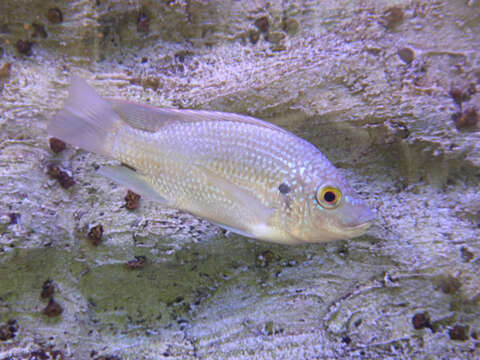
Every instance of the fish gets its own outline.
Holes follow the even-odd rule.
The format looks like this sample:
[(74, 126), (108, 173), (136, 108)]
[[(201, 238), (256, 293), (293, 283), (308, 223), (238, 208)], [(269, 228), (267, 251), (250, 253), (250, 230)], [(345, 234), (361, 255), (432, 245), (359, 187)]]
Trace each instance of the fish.
[(52, 136), (79, 148), (118, 160), (122, 165), (99, 168), (99, 173), (143, 196), (160, 204), (185, 211), (242, 236), (282, 244), (320, 243), (363, 235), (373, 223), (374, 214), (365, 201), (359, 197), (338, 170), (313, 144), (274, 124), (249, 116), (216, 111), (159, 108), (118, 99), (103, 98), (79, 76), (73, 75), (69, 88), (69, 94), (63, 108), (53, 116), (47, 127), (47, 132)]

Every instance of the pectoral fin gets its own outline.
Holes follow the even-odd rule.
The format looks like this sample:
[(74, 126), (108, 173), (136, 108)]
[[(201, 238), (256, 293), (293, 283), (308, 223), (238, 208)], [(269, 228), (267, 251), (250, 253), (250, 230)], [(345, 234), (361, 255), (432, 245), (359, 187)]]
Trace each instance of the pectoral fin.
[(116, 167), (101, 167), (98, 172), (103, 175), (117, 183), (124, 186), (141, 195), (148, 199), (156, 201), (163, 204), (167, 204), (166, 199), (161, 196), (152, 186), (143, 175), (135, 171), (123, 166), (118, 166)]
[(255, 229), (268, 227), (269, 220), (273, 214), (275, 210), (265, 205), (256, 197), (247, 190), (243, 189), (212, 171), (200, 165), (194, 165), (206, 178), (207, 182), (223, 190), (224, 195), (228, 197), (232, 202), (236, 204), (241, 211), (241, 213), (248, 214), (248, 219), (229, 219), (229, 223), (219, 222), (215, 222), (230, 231), (237, 233), (244, 236), (253, 237), (259, 237)]

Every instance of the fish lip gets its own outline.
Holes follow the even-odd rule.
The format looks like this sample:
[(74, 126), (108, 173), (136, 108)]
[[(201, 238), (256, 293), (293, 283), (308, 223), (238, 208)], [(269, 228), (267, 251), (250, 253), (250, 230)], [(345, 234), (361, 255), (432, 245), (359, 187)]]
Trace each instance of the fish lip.
[(358, 225), (348, 228), (348, 232), (353, 234), (360, 235), (364, 234), (371, 226), (372, 225), (372, 221), (368, 221)]

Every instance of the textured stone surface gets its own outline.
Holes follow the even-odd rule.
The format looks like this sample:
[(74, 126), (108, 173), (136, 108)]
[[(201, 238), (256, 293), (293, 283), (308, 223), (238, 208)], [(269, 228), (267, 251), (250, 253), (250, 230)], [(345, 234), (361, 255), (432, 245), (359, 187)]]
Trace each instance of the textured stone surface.
[[(350, 1), (229, 1), (116, 1), (110, 0), (59, 2), (2, 0), (0, 4), (0, 333), (0, 358), (29, 358), (43, 354), (84, 359), (110, 355), (122, 358), (234, 359), (311, 358), (478, 358), (479, 352), (480, 310), (480, 127), (457, 129), (451, 116), (480, 106), (480, 56), (480, 4), (476, 1), (363, 1), (360, 6)], [(45, 129), (49, 117), (62, 106), (71, 73), (80, 74), (102, 94), (162, 106), (210, 109), (248, 114), (274, 122), (313, 142), (340, 168), (379, 214), (375, 226), (362, 238), (326, 244), (286, 247), (244, 239), (179, 211), (163, 208), (142, 198), (135, 211), (125, 209), (125, 189), (96, 174), (97, 166), (112, 163), (109, 159), (68, 147), (57, 155), (51, 151)], [(42, 314), (49, 300), (40, 297), (45, 280), (55, 282), (54, 300), (64, 309), (60, 316), (48, 317)], [(57, 163), (76, 183), (66, 190), (46, 173), (51, 162)], [(100, 223), (104, 231), (97, 247), (87, 241), (87, 233)], [(428, 324), (416, 330), (412, 319), (418, 314), (428, 314)], [(146, 256), (145, 267), (134, 269), (125, 265), (137, 256)], [(452, 98), (452, 88), (461, 89), (462, 107)], [(400, 55), (408, 48), (409, 61)]]

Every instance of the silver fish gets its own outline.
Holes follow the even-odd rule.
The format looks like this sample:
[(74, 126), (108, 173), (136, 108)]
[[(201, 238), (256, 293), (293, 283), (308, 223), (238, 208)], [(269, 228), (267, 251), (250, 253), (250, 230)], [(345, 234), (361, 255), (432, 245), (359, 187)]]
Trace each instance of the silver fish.
[(63, 109), (55, 115), (47, 128), (50, 134), (80, 148), (117, 159), (135, 170), (122, 166), (101, 168), (100, 173), (150, 199), (194, 214), (231, 231), (248, 237), (285, 244), (297, 244), (309, 242), (321, 242), (354, 237), (364, 234), (373, 220), (373, 214), (364, 201), (359, 198), (338, 171), (317, 148), (310, 143), (275, 125), (247, 116), (213, 111), (181, 110), (156, 108), (120, 100), (103, 99), (81, 78), (73, 76), (67, 100)]

